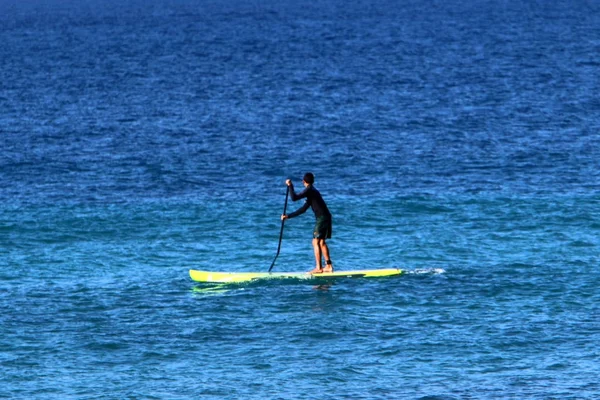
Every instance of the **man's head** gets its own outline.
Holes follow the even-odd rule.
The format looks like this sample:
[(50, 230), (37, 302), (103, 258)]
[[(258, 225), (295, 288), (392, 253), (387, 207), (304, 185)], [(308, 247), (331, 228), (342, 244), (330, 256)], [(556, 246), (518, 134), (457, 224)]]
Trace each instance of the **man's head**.
[(307, 172), (303, 177), (303, 182), (309, 185), (312, 185), (314, 182), (314, 176), (311, 172)]

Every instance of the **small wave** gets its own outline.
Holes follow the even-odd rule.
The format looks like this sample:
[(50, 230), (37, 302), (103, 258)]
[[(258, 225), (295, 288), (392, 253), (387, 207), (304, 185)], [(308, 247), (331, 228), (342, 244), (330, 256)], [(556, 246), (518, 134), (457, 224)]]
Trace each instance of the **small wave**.
[(402, 271), (406, 274), (420, 275), (427, 274), (436, 274), (434, 275), (446, 273), (445, 269), (439, 268), (422, 268), (424, 269), (406, 270)]

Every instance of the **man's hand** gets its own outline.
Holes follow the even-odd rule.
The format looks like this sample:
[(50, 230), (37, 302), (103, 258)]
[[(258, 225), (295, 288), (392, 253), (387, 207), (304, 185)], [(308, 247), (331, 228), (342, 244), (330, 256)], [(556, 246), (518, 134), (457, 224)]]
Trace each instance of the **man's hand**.
[(287, 215), (283, 214), (281, 216), (281, 220), (283, 221), (289, 218)]
[(287, 186), (292, 186), (292, 182), (291, 179), (287, 179), (285, 183), (286, 183)]

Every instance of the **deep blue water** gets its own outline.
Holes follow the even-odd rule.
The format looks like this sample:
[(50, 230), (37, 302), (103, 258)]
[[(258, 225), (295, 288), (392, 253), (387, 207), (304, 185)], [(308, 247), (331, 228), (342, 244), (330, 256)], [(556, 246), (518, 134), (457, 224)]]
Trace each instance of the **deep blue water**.
[[(262, 2), (173, 0), (117, 1), (0, 0), (0, 399), (186, 399), (190, 398), (297, 399), (594, 399), (600, 397), (600, 273), (598, 269), (600, 242), (600, 5), (588, 0), (530, 1), (464, 0)], [(228, 271), (267, 271), (277, 248), (286, 177), (298, 182), (305, 171), (311, 171), (334, 216), (334, 237), (329, 243), (336, 269), (400, 267), (408, 273), (393, 279), (339, 281), (327, 288), (305, 282), (269, 281), (222, 288), (196, 284), (188, 278), (188, 268)], [(277, 271), (301, 271), (313, 268), (311, 230), (314, 220), (310, 213), (286, 223)]]

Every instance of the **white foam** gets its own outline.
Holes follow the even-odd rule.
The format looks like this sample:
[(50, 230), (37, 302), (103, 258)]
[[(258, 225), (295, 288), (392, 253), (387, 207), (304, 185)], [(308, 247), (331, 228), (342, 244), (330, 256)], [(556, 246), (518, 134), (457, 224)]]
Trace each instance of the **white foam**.
[(442, 274), (446, 272), (444, 269), (440, 268), (426, 268), (424, 269), (406, 270), (402, 271), (407, 274), (414, 274), (418, 275), (423, 274)]

